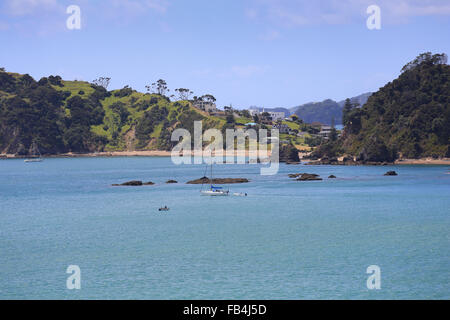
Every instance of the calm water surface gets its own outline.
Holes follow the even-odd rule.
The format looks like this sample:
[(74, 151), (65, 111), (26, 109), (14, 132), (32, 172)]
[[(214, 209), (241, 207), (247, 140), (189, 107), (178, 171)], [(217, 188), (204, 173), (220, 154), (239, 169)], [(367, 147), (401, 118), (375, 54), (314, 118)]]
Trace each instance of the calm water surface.
[[(169, 158), (104, 158), (48, 159), (41, 163), (26, 164), (21, 160), (0, 160), (0, 299), (340, 299), (450, 299), (450, 176), (448, 166), (355, 166), (281, 166), (279, 174), (274, 176), (259, 176), (259, 165), (215, 165), (215, 177), (249, 177), (250, 183), (230, 186), (231, 192), (247, 192), (249, 197), (201, 197), (198, 185), (185, 185), (186, 181), (204, 176), (204, 166), (174, 166)], [(77, 265), (81, 268), (82, 290), (67, 290), (66, 284), (68, 265)], [(370, 264), (381, 267), (381, 290), (368, 290), (366, 269)], [(286, 174), (299, 172), (318, 173), (325, 179), (318, 182), (297, 182), (288, 178)], [(129, 180), (153, 181), (157, 185), (142, 187), (111, 187), (111, 184)], [(396, 170), (400, 176), (386, 178), (383, 174), (389, 170)], [(167, 204), (172, 210), (163, 215), (156, 209)], [(179, 180), (179, 184), (164, 185), (168, 179)], [(338, 179), (326, 179), (330, 174), (336, 175)]]

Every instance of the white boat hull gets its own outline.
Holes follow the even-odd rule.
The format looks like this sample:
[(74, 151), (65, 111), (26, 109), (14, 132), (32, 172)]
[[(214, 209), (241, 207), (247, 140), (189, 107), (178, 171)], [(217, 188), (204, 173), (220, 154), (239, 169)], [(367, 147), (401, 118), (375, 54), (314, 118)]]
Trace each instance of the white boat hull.
[(201, 191), (201, 194), (207, 196), (228, 196), (229, 194), (229, 192), (227, 191), (214, 191), (208, 190), (206, 191)]
[(27, 159), (23, 161), (26, 163), (37, 162), (41, 162), (44, 160), (40, 159)]

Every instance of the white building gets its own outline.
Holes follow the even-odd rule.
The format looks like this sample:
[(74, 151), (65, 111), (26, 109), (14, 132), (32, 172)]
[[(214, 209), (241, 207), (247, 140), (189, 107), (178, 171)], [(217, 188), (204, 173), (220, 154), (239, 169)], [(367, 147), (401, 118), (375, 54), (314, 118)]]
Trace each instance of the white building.
[(193, 106), (199, 109), (210, 113), (214, 113), (219, 111), (221, 110), (217, 109), (216, 104), (214, 103), (203, 101), (196, 101)]
[(285, 117), (285, 113), (283, 112), (268, 112), (272, 118), (273, 121), (283, 120)]
[(276, 124), (272, 127), (275, 129), (278, 129), (281, 134), (289, 134), (290, 132), (290, 128), (285, 124)]
[(250, 109), (249, 112), (252, 117), (256, 115), (258, 115), (258, 116), (265, 112), (267, 112), (271, 117), (273, 121), (282, 120), (284, 119), (286, 115), (285, 114), (284, 112), (279, 112), (265, 111), (263, 108), (263, 111), (260, 111), (256, 109)]
[(331, 126), (327, 126), (323, 125), (321, 128), (321, 131), (317, 134), (325, 138), (328, 138), (332, 130), (332, 127)]

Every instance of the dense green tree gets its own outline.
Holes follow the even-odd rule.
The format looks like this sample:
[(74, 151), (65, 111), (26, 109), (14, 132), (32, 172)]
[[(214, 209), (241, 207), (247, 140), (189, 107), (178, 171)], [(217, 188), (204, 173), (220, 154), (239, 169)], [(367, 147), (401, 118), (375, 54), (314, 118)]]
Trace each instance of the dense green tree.
[[(363, 159), (391, 159), (398, 154), (404, 157), (414, 158), (431, 156), (436, 157), (445, 157), (450, 143), (450, 85), (450, 66), (446, 64), (446, 54), (433, 55), (425, 52), (404, 67), (399, 78), (389, 83), (371, 96), (362, 108), (354, 108), (346, 114), (346, 125), (342, 142), (345, 152), (355, 155), (363, 155)], [(373, 139), (375, 133), (377, 139)]]
[(97, 79), (93, 80), (92, 84), (96, 86), (98, 86), (104, 88), (106, 90), (108, 89), (111, 79), (110, 77), (100, 77)]
[(188, 100), (189, 98), (193, 93), (192, 91), (186, 88), (179, 88), (174, 90), (177, 92), (179, 100)]
[(343, 124), (344, 126), (348, 124), (349, 120), (348, 118), (348, 114), (349, 114), (353, 107), (353, 104), (352, 104), (350, 99), (348, 97), (345, 101), (345, 103), (343, 109)]
[(251, 115), (249, 111), (247, 110), (242, 110), (242, 116), (246, 118), (251, 118)]
[(233, 115), (234, 114), (227, 114), (226, 118), (226, 122), (229, 124), (233, 124), (235, 123), (235, 119)]
[(120, 125), (124, 125), (127, 120), (130, 113), (127, 109), (125, 104), (124, 103), (119, 101), (111, 105), (110, 108), (114, 113), (118, 114), (120, 121)]
[(300, 162), (300, 159), (298, 154), (299, 152), (297, 148), (291, 143), (289, 143), (289, 144), (281, 146), (279, 152), (279, 158), (280, 162)]

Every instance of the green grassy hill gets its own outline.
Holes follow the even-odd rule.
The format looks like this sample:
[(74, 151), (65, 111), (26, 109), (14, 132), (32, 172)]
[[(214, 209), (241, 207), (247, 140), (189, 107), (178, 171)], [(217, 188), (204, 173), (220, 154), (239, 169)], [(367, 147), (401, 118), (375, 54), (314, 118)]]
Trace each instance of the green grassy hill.
[(36, 144), (42, 154), (53, 154), (69, 152), (113, 151), (134, 150), (170, 150), (175, 143), (170, 141), (172, 131), (178, 128), (193, 129), (193, 120), (203, 120), (203, 129), (214, 127), (222, 130), (226, 122), (224, 119), (208, 115), (193, 107), (189, 101), (172, 102), (166, 97), (155, 94), (144, 94), (127, 87), (119, 90), (107, 91), (102, 87), (81, 81), (65, 81), (58, 77), (51, 76), (36, 81), (28, 75), (9, 73), (2, 70), (0, 74), (0, 153), (28, 154), (33, 152), (32, 147)]

